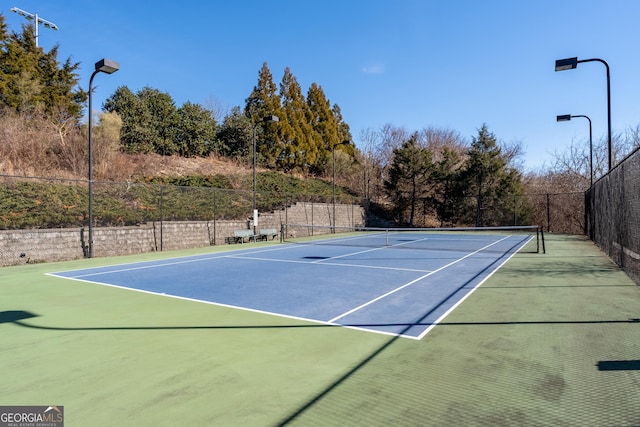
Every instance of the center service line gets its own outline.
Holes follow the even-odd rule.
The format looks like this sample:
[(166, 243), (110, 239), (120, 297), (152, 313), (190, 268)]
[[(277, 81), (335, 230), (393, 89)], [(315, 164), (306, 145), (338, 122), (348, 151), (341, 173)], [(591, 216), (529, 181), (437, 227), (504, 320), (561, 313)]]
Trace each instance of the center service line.
[(506, 236), (499, 240), (483, 247), (477, 250), (447, 264), (414, 280), (407, 283), (401, 286), (375, 298), (336, 317), (335, 317), (327, 322), (334, 323), (340, 319), (349, 315), (363, 308), (387, 297), (425, 278), (451, 266), (496, 244), (508, 238), (510, 236)]

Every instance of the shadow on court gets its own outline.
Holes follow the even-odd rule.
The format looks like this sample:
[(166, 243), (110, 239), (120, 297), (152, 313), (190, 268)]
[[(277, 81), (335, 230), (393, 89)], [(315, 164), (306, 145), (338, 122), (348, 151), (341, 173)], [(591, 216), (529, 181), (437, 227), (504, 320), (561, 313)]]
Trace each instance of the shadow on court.
[[(34, 314), (27, 311), (19, 310), (12, 311), (0, 311), (0, 323), (15, 323), (20, 324), (19, 321), (32, 318), (38, 316)], [(27, 326), (26, 324), (22, 326)]]
[[(20, 310), (0, 312), (0, 323), (13, 323), (17, 326), (33, 329), (56, 331), (128, 331), (179, 330), (207, 330), (278, 329), (304, 329), (349, 327), (360, 328), (371, 328), (391, 326), (397, 327), (432, 326), (436, 324), (416, 322), (410, 323), (370, 323), (341, 325), (308, 323), (304, 324), (276, 325), (225, 325), (161, 326), (137, 326), (73, 327), (61, 327), (40, 325), (23, 322), (28, 319), (39, 318), (39, 315)], [(593, 320), (579, 321), (575, 320), (561, 321), (546, 320), (542, 321), (517, 321), (495, 322), (443, 322), (437, 323), (438, 326), (448, 327), (457, 326), (488, 326), (539, 325), (571, 325), (640, 323), (640, 319), (634, 318), (626, 320)]]

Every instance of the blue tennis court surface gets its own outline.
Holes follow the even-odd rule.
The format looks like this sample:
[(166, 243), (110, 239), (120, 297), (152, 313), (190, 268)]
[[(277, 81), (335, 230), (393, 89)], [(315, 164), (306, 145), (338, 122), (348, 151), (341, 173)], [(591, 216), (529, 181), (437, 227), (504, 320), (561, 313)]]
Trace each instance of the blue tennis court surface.
[(369, 247), (345, 244), (344, 238), (335, 244), (284, 244), (250, 248), (212, 254), (53, 273), (54, 276), (181, 298), (306, 320), (419, 339), (530, 240), (531, 236), (446, 236), (446, 240), (431, 235), (432, 248), (412, 249), (402, 244), (416, 239), (405, 237), (394, 246)]

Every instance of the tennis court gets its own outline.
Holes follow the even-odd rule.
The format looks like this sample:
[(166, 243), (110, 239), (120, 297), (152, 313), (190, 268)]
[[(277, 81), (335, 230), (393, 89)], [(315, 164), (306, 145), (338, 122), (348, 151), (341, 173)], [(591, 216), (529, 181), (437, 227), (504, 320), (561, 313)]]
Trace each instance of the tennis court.
[[(356, 239), (327, 245), (309, 240), (304, 243), (264, 243), (45, 264), (30, 264), (0, 269), (0, 405), (64, 405), (66, 426), (146, 426), (169, 425), (255, 426), (424, 426), (457, 425), (480, 426), (640, 426), (640, 288), (584, 236), (545, 235), (547, 254), (536, 254), (532, 240), (510, 258), (509, 251), (518, 242), (501, 242), (469, 256), (488, 242), (460, 251), (438, 241), (437, 250), (410, 248), (419, 237), (399, 236), (395, 248)], [(366, 310), (353, 312), (368, 318), (334, 318), (385, 293), (381, 283), (395, 282), (387, 288), (392, 291), (417, 279), (416, 286), (410, 285), (388, 296), (381, 320)], [(189, 283), (224, 281), (237, 287), (215, 297)], [(438, 274), (447, 290), (439, 298), (417, 292)], [(446, 317), (429, 316), (437, 303), (451, 307), (458, 304)], [(376, 291), (346, 289), (363, 282), (366, 274)], [(196, 298), (163, 296), (184, 287)], [(312, 282), (295, 287), (290, 284), (297, 270), (305, 274), (295, 282)], [(302, 309), (308, 300), (326, 307), (321, 310)], [(423, 308), (404, 317), (415, 301), (422, 300)], [(295, 312), (281, 311), (281, 305), (297, 307)], [(480, 283), (463, 301), (461, 295)], [(331, 300), (341, 309), (327, 310)], [(426, 328), (438, 322), (425, 336)]]
[(232, 307), (333, 325), (344, 326), (420, 339), (436, 324), (504, 263), (534, 237), (535, 229), (502, 229), (491, 231), (448, 232), (405, 230), (401, 231), (372, 229), (349, 233), (323, 234), (322, 239), (262, 248), (256, 247), (226, 253), (54, 273), (54, 276)]

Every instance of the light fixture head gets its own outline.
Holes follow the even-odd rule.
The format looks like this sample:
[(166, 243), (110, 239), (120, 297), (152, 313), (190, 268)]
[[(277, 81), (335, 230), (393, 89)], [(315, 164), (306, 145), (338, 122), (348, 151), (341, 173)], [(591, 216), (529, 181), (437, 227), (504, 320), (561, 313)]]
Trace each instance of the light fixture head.
[(558, 115), (557, 118), (557, 122), (570, 121), (571, 119), (571, 115), (567, 114), (568, 115)]
[(279, 117), (274, 115), (271, 115), (263, 117), (262, 121), (265, 122), (279, 122)]
[(44, 21), (43, 19), (42, 24), (43, 24), (45, 28), (47, 28), (55, 30), (59, 30), (59, 29), (55, 24), (48, 21)]
[(95, 71), (98, 72), (103, 72), (107, 74), (111, 74), (119, 70), (119, 65), (117, 62), (107, 59), (102, 59), (95, 64)]
[(555, 65), (555, 71), (561, 71), (565, 70), (574, 69), (577, 67), (578, 59), (577, 57), (573, 57), (571, 58), (567, 58), (559, 60), (556, 60)]
[(19, 14), (20, 16), (27, 17), (27, 19), (33, 19), (33, 15), (23, 10), (16, 7), (14, 7), (9, 10), (12, 12)]

